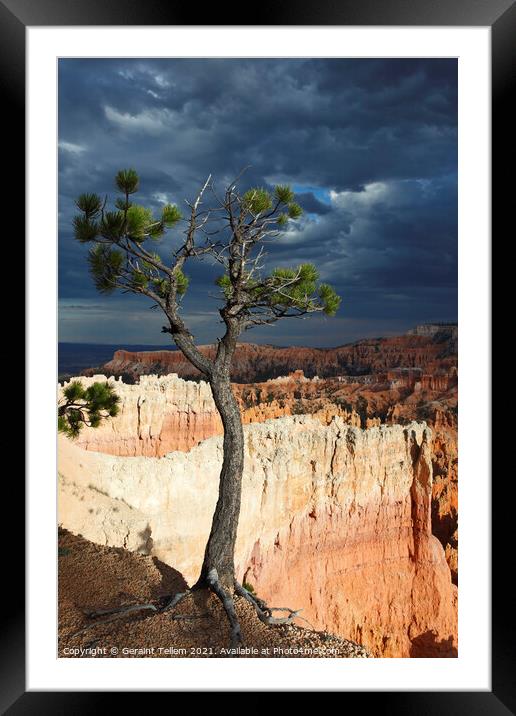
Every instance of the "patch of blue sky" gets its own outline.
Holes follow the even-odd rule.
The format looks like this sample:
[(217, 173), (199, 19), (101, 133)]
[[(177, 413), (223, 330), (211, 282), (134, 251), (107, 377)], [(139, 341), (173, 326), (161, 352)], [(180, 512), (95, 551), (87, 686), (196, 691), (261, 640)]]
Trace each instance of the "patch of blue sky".
[(297, 184), (292, 184), (291, 186), (293, 190), (296, 194), (307, 193), (312, 193), (317, 199), (323, 203), (330, 205), (331, 203), (330, 190), (322, 187), (311, 186), (307, 185)]

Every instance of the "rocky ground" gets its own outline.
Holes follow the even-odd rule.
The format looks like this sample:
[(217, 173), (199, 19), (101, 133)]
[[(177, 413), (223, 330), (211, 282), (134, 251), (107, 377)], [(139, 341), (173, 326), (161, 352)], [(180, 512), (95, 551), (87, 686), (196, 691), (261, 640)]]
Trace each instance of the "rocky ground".
[[(106, 617), (89, 617), (86, 613), (151, 602), (159, 610), (169, 595), (184, 591), (187, 586), (181, 574), (156, 558), (131, 552), (124, 549), (99, 546), (60, 528), (59, 535), (59, 657), (105, 657), (142, 658), (231, 657), (236, 655), (230, 649), (228, 624), (220, 602), (212, 595), (203, 591), (187, 596), (174, 610), (162, 612), (149, 610), (128, 613), (112, 621), (101, 623)], [(371, 655), (360, 645), (321, 631), (315, 631), (299, 618), (297, 624), (272, 627), (259, 622), (251, 606), (244, 599), (236, 598), (235, 604), (245, 642), (236, 656), (258, 658), (367, 658)]]

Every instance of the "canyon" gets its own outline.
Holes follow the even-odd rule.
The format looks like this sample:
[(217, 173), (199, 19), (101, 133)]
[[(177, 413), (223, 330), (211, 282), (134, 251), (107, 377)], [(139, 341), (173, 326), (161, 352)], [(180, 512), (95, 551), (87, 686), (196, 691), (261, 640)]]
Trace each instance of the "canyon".
[[(245, 426), (246, 462), (236, 555), (238, 576), (255, 587), (265, 599), (298, 608), (313, 625), (365, 645), (376, 657), (455, 656), (457, 647), (456, 603), (458, 590), (452, 582), (443, 547), (431, 529), (432, 472), (430, 428), (422, 423), (365, 428), (352, 427), (337, 416), (326, 426), (314, 417), (297, 415)], [(122, 457), (85, 450), (61, 435), (59, 446), (59, 518), (61, 526), (92, 541), (153, 555), (178, 570), (190, 584), (198, 574), (216, 500), (222, 453), (221, 437), (211, 437), (187, 452), (175, 451), (163, 457)]]
[[(238, 347), (233, 387), (245, 426), (246, 452), (243, 506), (238, 535), (237, 556), (239, 574), (265, 599), (303, 609), (303, 614), (313, 625), (365, 645), (375, 656), (455, 656), (457, 650), (458, 521), (457, 382), (457, 327), (438, 324), (418, 327), (404, 336), (364, 341), (334, 349), (279, 348), (244, 344)], [(85, 383), (109, 380), (120, 398), (120, 414), (94, 429), (84, 428), (75, 442), (59, 436), (59, 513), (62, 526), (98, 544), (111, 545), (154, 556), (179, 570), (190, 584), (197, 576), (216, 498), (222, 427), (209, 388), (176, 351), (140, 352), (116, 351), (112, 361), (102, 366), (103, 375), (92, 369), (78, 379)]]
[[(430, 324), (417, 327), (405, 335), (382, 338), (366, 339), (350, 344), (333, 348), (282, 347), (244, 343), (238, 345), (234, 357), (231, 376), (234, 382), (243, 383), (257, 382), (289, 374), (299, 369), (308, 377), (330, 377), (342, 375), (359, 375), (376, 373), (404, 366), (410, 368), (419, 368), (428, 374), (447, 373), (457, 365), (457, 327), (453, 325)], [(179, 350), (145, 351), (117, 350), (111, 360), (95, 369), (83, 371), (84, 376), (100, 373), (134, 379), (141, 375), (174, 373), (183, 378), (198, 379), (200, 375)], [(217, 349), (216, 345), (202, 345), (198, 349), (212, 358)]]
[[(300, 369), (288, 376), (250, 384), (232, 384), (245, 425), (297, 414), (312, 415), (326, 426), (337, 416), (350, 426), (368, 428), (380, 425), (405, 424), (414, 420), (425, 421), (432, 429), (431, 453), (433, 477), (432, 490), (432, 526), (446, 553), (454, 583), (458, 583), (458, 496), (457, 377), (455, 368), (450, 374), (423, 374), (417, 369), (392, 370), (377, 374), (320, 379), (316, 377), (308, 379)], [(186, 451), (208, 438), (222, 433), (222, 425), (214, 404), (209, 385), (203, 382), (186, 381), (173, 374), (163, 376), (141, 375), (138, 384), (126, 384), (120, 379), (99, 375), (81, 378), (85, 385), (107, 380), (114, 385), (120, 398), (120, 415), (96, 428), (84, 428), (76, 442), (81, 448), (120, 456), (138, 456), (161, 457), (172, 451)]]

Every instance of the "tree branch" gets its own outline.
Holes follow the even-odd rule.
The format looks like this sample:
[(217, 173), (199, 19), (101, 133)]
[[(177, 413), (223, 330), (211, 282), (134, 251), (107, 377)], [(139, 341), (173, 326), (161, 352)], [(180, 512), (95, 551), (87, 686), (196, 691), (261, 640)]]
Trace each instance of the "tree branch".
[(171, 323), (171, 327), (163, 326), (162, 333), (171, 333), (173, 340), (187, 358), (198, 370), (209, 378), (212, 376), (214, 363), (196, 347), (192, 337), (185, 327), (181, 319), (170, 319)]

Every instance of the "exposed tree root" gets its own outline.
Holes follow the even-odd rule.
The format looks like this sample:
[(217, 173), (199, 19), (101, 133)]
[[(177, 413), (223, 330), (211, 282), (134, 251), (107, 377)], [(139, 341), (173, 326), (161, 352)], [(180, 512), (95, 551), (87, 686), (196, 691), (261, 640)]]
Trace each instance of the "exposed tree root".
[[(298, 616), (302, 609), (295, 610), (285, 607), (270, 607), (262, 600), (255, 595), (251, 593), (240, 584), (235, 581), (235, 592), (247, 600), (254, 607), (258, 617), (264, 624), (275, 626), (289, 624), (296, 618), (305, 621), (313, 629), (314, 627), (303, 617)], [(288, 612), (288, 616), (284, 617), (274, 617), (272, 613), (275, 611)]]
[[(71, 639), (96, 626), (112, 622), (132, 613), (149, 610), (160, 613), (172, 610), (186, 597), (191, 594), (191, 589), (174, 595), (161, 606), (151, 603), (146, 603), (93, 611), (84, 612), (89, 618), (106, 617), (102, 619), (97, 619), (71, 635)], [(260, 621), (265, 624), (271, 626), (288, 625), (296, 619), (301, 619), (314, 628), (307, 620), (300, 616), (301, 609), (295, 610), (285, 607), (270, 607), (261, 599), (247, 590), (239, 583), (235, 581), (234, 589), (236, 594), (242, 597), (252, 605)], [(242, 634), (232, 595), (223, 586), (218, 576), (217, 570), (213, 568), (209, 572), (206, 579), (206, 585), (218, 598), (222, 604), (231, 628), (231, 648), (237, 648), (243, 644)], [(209, 613), (200, 614), (173, 615), (173, 620), (189, 620), (200, 619), (210, 617)], [(280, 617), (274, 617), (272, 612), (286, 612), (288, 616)]]
[(84, 611), (85, 615), (91, 618), (103, 616), (107, 616), (107, 618), (101, 619), (97, 619), (92, 623), (87, 625), (71, 635), (71, 639), (90, 629), (100, 624), (107, 624), (125, 616), (126, 615), (135, 612), (148, 610), (156, 612), (162, 612), (173, 609), (185, 597), (191, 592), (188, 590), (184, 592), (175, 594), (164, 606), (160, 607), (153, 603), (146, 603), (92, 611)]
[(174, 608), (187, 596), (191, 593), (190, 590), (184, 591), (186, 592), (177, 593), (172, 597), (168, 603), (167, 602), (161, 611), (166, 611), (170, 610)]
[[(142, 603), (144, 604), (128, 605), (123, 607), (119, 607), (92, 611), (85, 610), (84, 613), (87, 617), (93, 618), (98, 616), (102, 616), (118, 614), (123, 615), (123, 614), (135, 611), (149, 609), (157, 610), (156, 606), (151, 603)], [(94, 623), (100, 623), (105, 620), (100, 620)]]
[(71, 635), (71, 639), (86, 631), (100, 624), (107, 624), (123, 617), (128, 614), (133, 612), (147, 610), (158, 611), (157, 607), (153, 604), (147, 602), (146, 604), (132, 605), (126, 607), (106, 610), (101, 610), (94, 612), (87, 612), (86, 614), (91, 617), (98, 616), (108, 614), (112, 615), (105, 619), (99, 619), (87, 625)]
[(182, 621), (182, 620), (186, 621), (199, 619), (212, 618), (212, 615), (208, 612), (199, 615), (193, 614), (177, 614), (172, 616), (172, 620), (177, 621)]
[(206, 580), (209, 587), (221, 601), (231, 628), (231, 648), (238, 648), (243, 642), (240, 626), (232, 597), (224, 588), (219, 580), (218, 574), (216, 569), (212, 568), (208, 573)]

